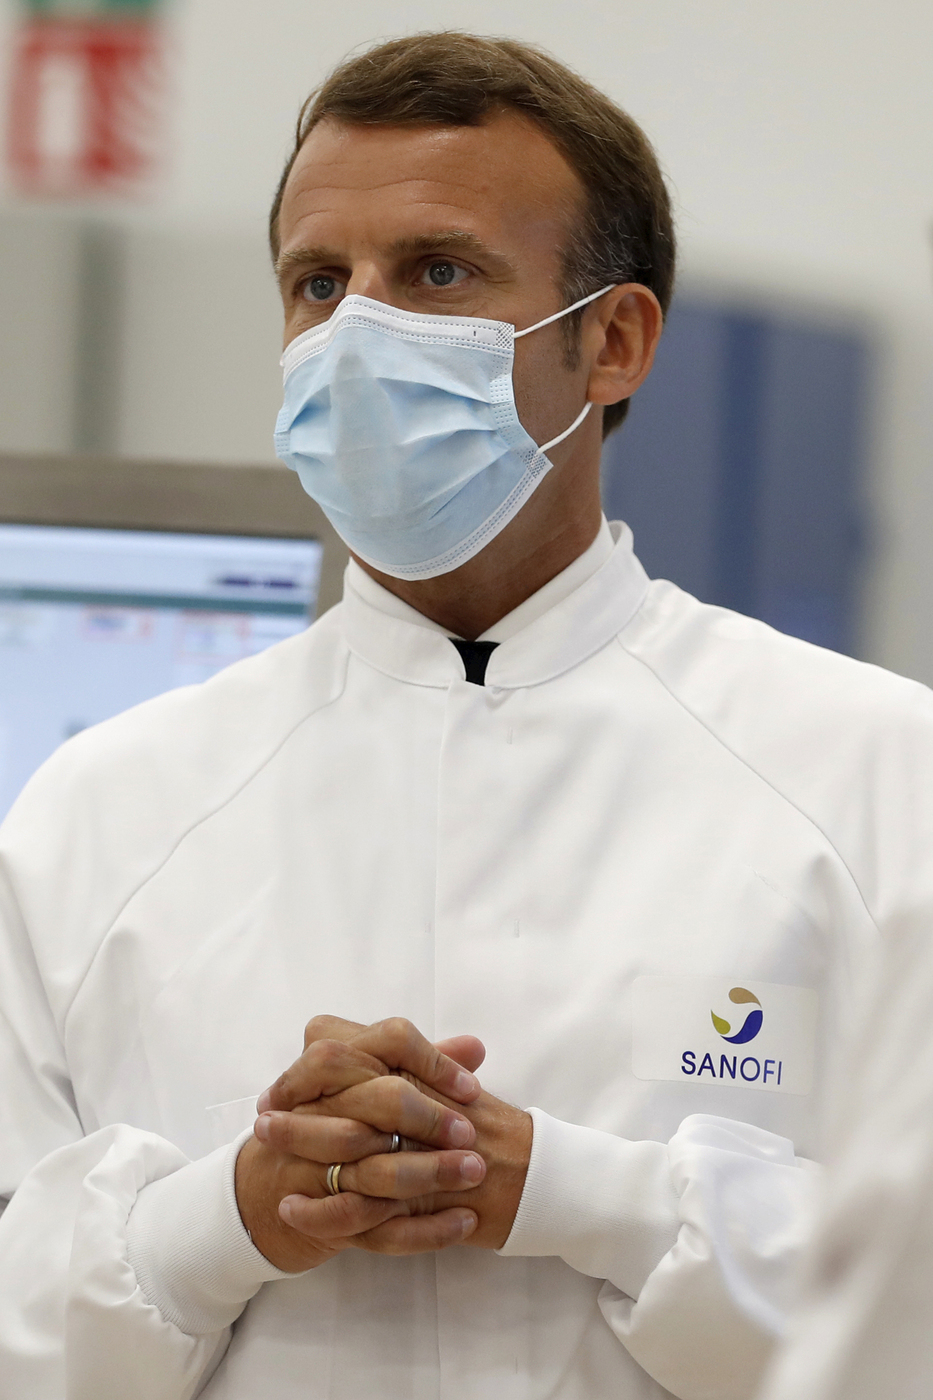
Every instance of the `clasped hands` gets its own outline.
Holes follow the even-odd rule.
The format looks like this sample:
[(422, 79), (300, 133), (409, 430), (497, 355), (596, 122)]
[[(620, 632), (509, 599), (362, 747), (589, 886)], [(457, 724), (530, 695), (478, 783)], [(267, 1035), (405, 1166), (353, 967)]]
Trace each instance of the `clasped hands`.
[[(303, 1054), (259, 1099), (254, 1135), (241, 1149), (236, 1163), (236, 1195), (240, 1215), (256, 1247), (283, 1272), (301, 1272), (320, 1265), (348, 1247), (396, 1255), (435, 1251), (457, 1243), (497, 1249), (505, 1244), (518, 1208), (530, 1155), (532, 1128), (530, 1116), (483, 1091), (474, 1075), (486, 1053), (478, 1039), (467, 1035), (433, 1045), (409, 1022), (397, 1017), (368, 1027), (325, 1015), (308, 1023)], [(338, 1195), (327, 1194), (327, 1166), (342, 1162)], [(394, 1132), (402, 1138), (402, 1151), (390, 1153)]]

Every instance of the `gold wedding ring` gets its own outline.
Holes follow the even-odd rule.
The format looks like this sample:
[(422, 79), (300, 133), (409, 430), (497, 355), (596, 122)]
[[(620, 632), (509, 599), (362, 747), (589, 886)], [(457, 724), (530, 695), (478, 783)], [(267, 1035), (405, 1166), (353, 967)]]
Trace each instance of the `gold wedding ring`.
[[(339, 1179), (342, 1163), (329, 1165), (326, 1172), (325, 1182), (327, 1191), (330, 1195), (341, 1194)], [(391, 1135), (391, 1141), (388, 1151), (392, 1154), (399, 1152), (402, 1146), (402, 1137), (397, 1131)]]

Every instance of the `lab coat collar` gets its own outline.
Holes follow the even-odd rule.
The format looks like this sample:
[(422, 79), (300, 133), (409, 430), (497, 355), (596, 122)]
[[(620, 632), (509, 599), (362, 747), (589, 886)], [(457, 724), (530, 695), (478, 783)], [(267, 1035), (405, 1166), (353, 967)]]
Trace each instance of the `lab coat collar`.
[[(571, 593), (496, 647), (486, 672), (486, 688), (509, 690), (544, 683), (572, 669), (599, 650), (626, 625), (643, 601), (649, 582), (633, 551), (632, 534), (626, 525), (615, 522), (611, 527), (616, 546), (604, 564)], [(462, 663), (446, 632), (404, 619), (394, 609), (377, 607), (372, 589), (364, 599), (347, 579), (341, 612), (344, 631), (351, 651), (379, 671), (404, 682), (443, 688), (463, 679)]]

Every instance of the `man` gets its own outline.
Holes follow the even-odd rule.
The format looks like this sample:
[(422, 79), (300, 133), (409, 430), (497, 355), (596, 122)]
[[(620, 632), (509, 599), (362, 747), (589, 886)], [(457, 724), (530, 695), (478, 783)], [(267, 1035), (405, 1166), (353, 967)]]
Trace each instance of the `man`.
[(517, 44), (446, 33), (390, 43), (342, 66), (305, 109), (271, 222), (286, 323), (285, 392), (277, 448), (327, 510), (353, 551), (344, 602), (306, 633), (191, 690), (171, 693), (67, 744), (24, 793), (4, 832), (4, 1196), (0, 1339), (10, 1394), (74, 1399), (296, 1396), (341, 1400), (516, 1397), (737, 1399), (752, 1394), (792, 1298), (792, 1268), (807, 1234), (818, 1140), (840, 1076), (853, 985), (885, 922), (913, 915), (924, 892), (903, 812), (928, 801), (933, 712), (923, 689), (789, 639), (645, 578), (625, 528), (602, 520), (598, 491), (600, 441), (649, 372), (674, 274), (668, 198), (649, 145), (628, 117), (557, 62)]

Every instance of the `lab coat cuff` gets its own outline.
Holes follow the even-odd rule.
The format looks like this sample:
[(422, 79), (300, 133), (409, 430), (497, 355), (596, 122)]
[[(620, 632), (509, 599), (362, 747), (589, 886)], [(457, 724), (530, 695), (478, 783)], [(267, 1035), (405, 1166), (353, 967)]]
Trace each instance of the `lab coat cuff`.
[(139, 1194), (127, 1222), (127, 1254), (142, 1293), (164, 1318), (187, 1334), (198, 1336), (219, 1331), (233, 1323), (264, 1282), (295, 1277), (274, 1267), (253, 1244), (239, 1214), (235, 1189), (235, 1169), (238, 1152), (253, 1133), (249, 1128), (232, 1143), (146, 1186)]
[(629, 1296), (636, 1299), (646, 1279), (675, 1242), (680, 1226), (678, 1196), (672, 1181), (667, 1145), (651, 1141), (634, 1142), (605, 1132), (569, 1124), (532, 1107), (533, 1141), (526, 1182), (512, 1230), (499, 1253), (506, 1256), (558, 1256), (581, 1273), (609, 1281)]

